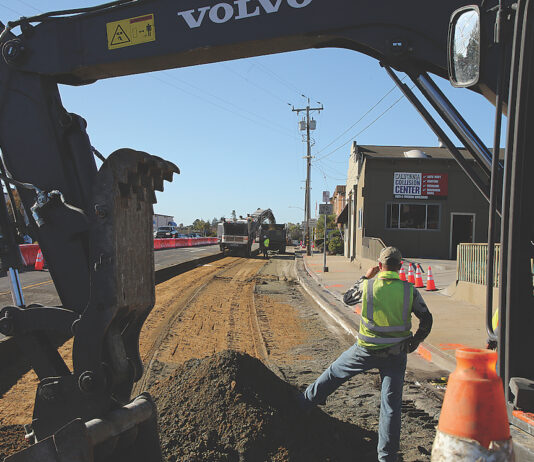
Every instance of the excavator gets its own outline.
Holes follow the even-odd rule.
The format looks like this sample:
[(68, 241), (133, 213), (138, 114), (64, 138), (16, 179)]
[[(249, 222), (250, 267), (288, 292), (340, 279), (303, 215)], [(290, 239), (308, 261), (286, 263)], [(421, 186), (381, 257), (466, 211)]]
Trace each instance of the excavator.
[(258, 239), (262, 224), (268, 220), (271, 225), (277, 222), (271, 209), (262, 209), (258, 208), (254, 213), (248, 214), (246, 218), (240, 217), (240, 219), (235, 221), (224, 221), (218, 224), (218, 234), (220, 249), (223, 253), (228, 250), (229, 252), (233, 251), (240, 254), (245, 257), (250, 257), (256, 249), (252, 247)]
[[(105, 157), (91, 145), (84, 118), (63, 107), (57, 84), (79, 86), (119, 76), (304, 49), (336, 47), (360, 52), (377, 59), (451, 153), (490, 205), (489, 247), (501, 242), (499, 325), (496, 333), (491, 326), (491, 303), (488, 307), (488, 335), (498, 343), (499, 373), (502, 378), (518, 460), (533, 460), (534, 410), (534, 371), (529, 344), (534, 317), (531, 265), (533, 255), (534, 209), (530, 202), (534, 155), (534, 0), (449, 0), (445, 1), (311, 0), (119, 0), (92, 7), (49, 12), (7, 23), (0, 34), (0, 146), (2, 153), (0, 178), (9, 195), (16, 187), (30, 223), (9, 216), (4, 195), (0, 195), (0, 267), (11, 280), (13, 304), (0, 309), (0, 333), (15, 340), (39, 377), (32, 421), (25, 427), (30, 447), (5, 459), (13, 462), (161, 461), (156, 408), (147, 392), (132, 398), (132, 387), (144, 372), (138, 349), (140, 330), (155, 302), (151, 218), (155, 194), (179, 169), (160, 157), (131, 149), (121, 149)], [(18, 275), (21, 263), (15, 235), (25, 230), (39, 242), (61, 301), (61, 306), (25, 305)], [(430, 76), (449, 79), (452, 85), (478, 92), (495, 105), (495, 135), (493, 147), (488, 149)], [(57, 350), (56, 335), (74, 336), (72, 369), (67, 366)], [(476, 161), (475, 167), (466, 161), (449, 135), (451, 131)], [(498, 156), (503, 115), (507, 124), (504, 159)], [(402, 72), (417, 88), (417, 94), (398, 77)]]

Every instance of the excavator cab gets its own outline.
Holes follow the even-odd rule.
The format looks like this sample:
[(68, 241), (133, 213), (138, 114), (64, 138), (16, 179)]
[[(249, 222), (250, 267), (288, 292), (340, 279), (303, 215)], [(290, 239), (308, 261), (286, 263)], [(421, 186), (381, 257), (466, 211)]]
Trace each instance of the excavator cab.
[[(486, 327), (489, 340), (496, 340), (498, 347), (498, 372), (503, 382), (508, 414), (515, 446), (517, 460), (532, 460), (534, 454), (534, 369), (532, 365), (530, 340), (534, 323), (534, 296), (532, 271), (534, 258), (534, 214), (531, 202), (531, 185), (534, 168), (534, 137), (532, 127), (534, 120), (534, 27), (534, 0), (521, 0), (514, 3), (501, 1), (485, 10), (476, 6), (467, 6), (454, 11), (449, 26), (448, 53), (449, 78), (452, 85), (484, 91), (483, 83), (491, 69), (496, 79), (494, 153), (498, 152), (500, 145), (501, 117), (507, 115), (506, 147), (503, 171), (496, 168), (496, 155), (492, 167), (490, 201), (490, 226), (488, 232), (488, 250), (493, 251), (494, 243), (500, 243), (500, 268), (492, 268), (493, 255), (488, 252), (487, 269), (487, 281), (493, 281), (493, 271), (499, 275), (498, 328), (494, 330), (492, 320), (492, 283), (487, 286)], [(500, 215), (500, 229), (497, 228), (497, 215)]]

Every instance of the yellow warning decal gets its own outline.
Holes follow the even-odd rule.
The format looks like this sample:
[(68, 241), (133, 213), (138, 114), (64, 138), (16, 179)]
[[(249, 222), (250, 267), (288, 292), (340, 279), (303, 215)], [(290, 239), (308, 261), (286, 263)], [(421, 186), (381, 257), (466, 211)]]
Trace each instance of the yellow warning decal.
[(148, 42), (155, 41), (155, 35), (154, 14), (147, 14), (149, 15), (140, 16), (113, 22), (106, 24), (107, 30), (108, 49), (110, 50), (139, 44)]

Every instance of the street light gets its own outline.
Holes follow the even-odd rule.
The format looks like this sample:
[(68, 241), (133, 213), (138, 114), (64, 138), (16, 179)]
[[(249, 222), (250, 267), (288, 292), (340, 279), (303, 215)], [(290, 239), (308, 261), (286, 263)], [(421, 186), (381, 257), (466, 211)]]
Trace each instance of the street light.
[(324, 227), (323, 250), (324, 261), (323, 266), (323, 272), (325, 273), (329, 271), (327, 266), (326, 259), (327, 232), (327, 216), (332, 214), (332, 204), (329, 203), (330, 194), (329, 191), (323, 191), (323, 200), (324, 204), (319, 204), (319, 213), (324, 215)]

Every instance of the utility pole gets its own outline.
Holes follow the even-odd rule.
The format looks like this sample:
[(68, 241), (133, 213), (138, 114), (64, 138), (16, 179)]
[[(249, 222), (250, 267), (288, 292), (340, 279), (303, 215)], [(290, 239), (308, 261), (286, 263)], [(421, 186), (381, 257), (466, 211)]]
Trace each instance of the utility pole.
[(316, 129), (316, 121), (312, 120), (310, 125), (310, 111), (321, 111), (325, 109), (320, 102), (317, 103), (322, 106), (314, 108), (310, 107), (310, 98), (307, 98), (308, 102), (307, 106), (304, 108), (298, 108), (292, 107), (292, 111), (297, 113), (298, 116), (302, 112), (306, 112), (306, 116), (305, 123), (305, 128), (301, 122), (300, 126), (301, 130), (306, 130), (307, 155), (305, 157), (307, 161), (307, 170), (305, 194), (305, 203), (306, 223), (305, 240), (307, 248), (307, 255), (311, 256), (310, 220), (310, 201), (311, 171), (311, 144), (310, 131)]

